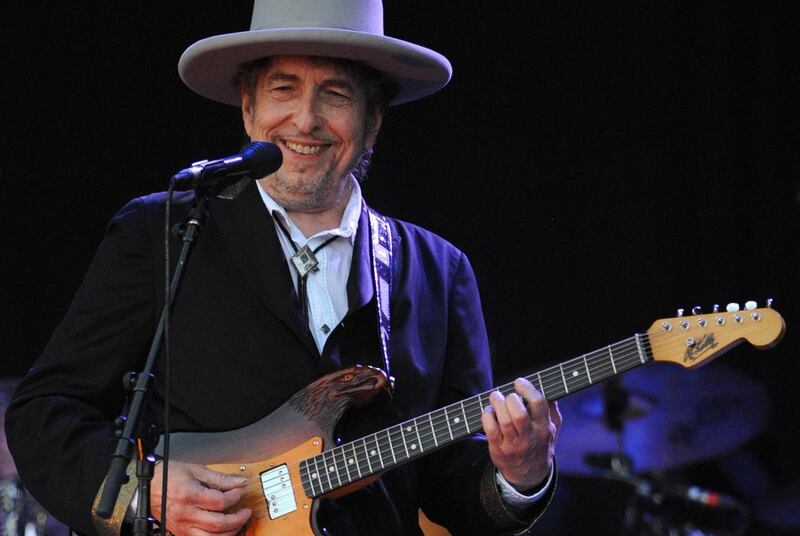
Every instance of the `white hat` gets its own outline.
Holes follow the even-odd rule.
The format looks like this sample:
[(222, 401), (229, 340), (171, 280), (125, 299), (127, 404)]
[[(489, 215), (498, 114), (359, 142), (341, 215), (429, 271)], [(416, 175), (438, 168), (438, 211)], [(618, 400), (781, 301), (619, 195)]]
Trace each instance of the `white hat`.
[(213, 36), (194, 43), (185, 50), (178, 63), (179, 74), (188, 87), (199, 94), (219, 102), (240, 106), (240, 89), (235, 84), (236, 74), (242, 65), (255, 60), (276, 55), (298, 55), (332, 57), (353, 60), (367, 65), (383, 73), (397, 85), (398, 93), (390, 104), (398, 104), (422, 98), (439, 90), (447, 84), (452, 74), (450, 62), (442, 55), (430, 49), (383, 35), (383, 8), (381, 0), (255, 0), (250, 31)]

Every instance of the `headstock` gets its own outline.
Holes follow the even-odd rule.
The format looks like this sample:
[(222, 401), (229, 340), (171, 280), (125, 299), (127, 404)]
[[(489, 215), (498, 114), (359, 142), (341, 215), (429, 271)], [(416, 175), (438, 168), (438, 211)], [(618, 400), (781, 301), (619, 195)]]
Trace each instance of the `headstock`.
[(745, 340), (757, 348), (764, 349), (776, 345), (781, 339), (785, 330), (784, 320), (778, 312), (771, 308), (772, 301), (768, 299), (767, 308), (758, 308), (755, 302), (748, 301), (742, 310), (736, 303), (730, 303), (722, 312), (716, 304), (711, 313), (703, 314), (699, 307), (692, 308), (692, 316), (684, 316), (682, 308), (678, 310), (678, 316), (655, 321), (647, 332), (650, 341), (652, 354), (655, 361), (666, 361), (676, 363), (688, 368), (694, 368), (707, 363)]

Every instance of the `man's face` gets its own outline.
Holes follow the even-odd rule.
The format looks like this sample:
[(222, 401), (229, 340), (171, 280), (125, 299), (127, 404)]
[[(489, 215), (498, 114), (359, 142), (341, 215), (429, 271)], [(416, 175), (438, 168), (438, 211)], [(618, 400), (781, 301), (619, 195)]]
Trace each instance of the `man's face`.
[(276, 144), (283, 152), (283, 164), (277, 172), (262, 179), (260, 183), (273, 198), (288, 210), (315, 212), (326, 210), (346, 202), (350, 191), (349, 174), (364, 150), (372, 146), (380, 126), (380, 116), (368, 117), (366, 92), (352, 74), (333, 63), (299, 56), (277, 56), (272, 58), (269, 67), (258, 76), (253, 97), (244, 88), (242, 92), (242, 110), (245, 129), (252, 141), (266, 141)]

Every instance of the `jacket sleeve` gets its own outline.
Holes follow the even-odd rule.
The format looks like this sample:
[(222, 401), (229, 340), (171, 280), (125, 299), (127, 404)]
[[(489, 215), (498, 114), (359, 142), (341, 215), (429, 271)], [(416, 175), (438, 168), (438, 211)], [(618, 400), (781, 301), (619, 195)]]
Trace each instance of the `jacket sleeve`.
[[(485, 437), (479, 434), (430, 456), (423, 473), (420, 493), (423, 510), (430, 519), (445, 526), (455, 535), (523, 534), (544, 511), (551, 499), (555, 488), (555, 477), (546, 495), (523, 514), (517, 514), (508, 509), (502, 500), (495, 479), (496, 470), (490, 460)], [(461, 253), (455, 267), (448, 308), (447, 352), (440, 403), (444, 405), (490, 390), (493, 386), (489, 345), (475, 275), (467, 258)]]
[(136, 199), (124, 207), (112, 220), (87, 273), (66, 314), (41, 355), (20, 383), (6, 414), (7, 439), (21, 480), (34, 497), (56, 518), (84, 534), (94, 534), (91, 516), (92, 503), (106, 474), (115, 445), (113, 420), (119, 415), (125, 401), (122, 379), (125, 372), (141, 370), (155, 325), (154, 272), (143, 201)]

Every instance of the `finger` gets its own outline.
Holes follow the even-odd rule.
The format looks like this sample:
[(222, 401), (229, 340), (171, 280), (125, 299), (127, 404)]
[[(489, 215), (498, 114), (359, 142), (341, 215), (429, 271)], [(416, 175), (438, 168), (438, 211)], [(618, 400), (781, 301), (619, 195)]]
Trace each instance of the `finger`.
[(484, 431), (485, 434), (490, 443), (500, 441), (502, 437), (494, 408), (490, 405), (485, 408), (481, 416), (481, 420)]
[(531, 382), (524, 378), (517, 378), (514, 383), (514, 387), (517, 393), (524, 399), (527, 404), (527, 411), (532, 420), (541, 422), (549, 419), (549, 404), (539, 391), (533, 386)]
[(557, 401), (552, 401), (549, 405), (549, 411), (551, 420), (554, 424), (556, 429), (556, 438), (563, 422), (563, 419), (559, 409)]
[(190, 500), (190, 504), (193, 504), (205, 510), (220, 512), (227, 510), (236, 505), (241, 499), (244, 494), (244, 490), (240, 488), (224, 491), (208, 488), (200, 487)]
[(248, 479), (244, 477), (219, 472), (202, 465), (192, 465), (192, 474), (196, 479), (210, 487), (215, 489), (225, 491), (246, 486)]
[(502, 440), (512, 442), (516, 440), (518, 434), (509, 411), (506, 398), (499, 391), (495, 391), (490, 394), (489, 399), (495, 413), (496, 419), (500, 429)]
[(196, 528), (208, 533), (217, 534), (221, 536), (230, 534), (233, 535), (241, 529), (251, 516), (251, 510), (244, 508), (233, 513), (223, 513), (196, 509), (192, 521), (192, 525)]

